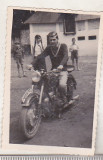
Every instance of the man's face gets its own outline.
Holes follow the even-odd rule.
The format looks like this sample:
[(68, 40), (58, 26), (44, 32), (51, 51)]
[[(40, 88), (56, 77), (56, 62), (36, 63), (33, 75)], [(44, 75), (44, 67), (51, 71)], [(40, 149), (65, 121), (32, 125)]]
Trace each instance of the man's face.
[(51, 46), (57, 46), (58, 42), (58, 40), (56, 36), (52, 37), (49, 37), (49, 41)]

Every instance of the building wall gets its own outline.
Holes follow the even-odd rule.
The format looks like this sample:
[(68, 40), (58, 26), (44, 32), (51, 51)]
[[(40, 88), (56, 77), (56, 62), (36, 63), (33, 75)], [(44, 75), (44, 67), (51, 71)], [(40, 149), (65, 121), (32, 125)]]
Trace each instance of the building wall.
[[(83, 22), (85, 23), (81, 23), (81, 31), (80, 28), (78, 26), (78, 22), (76, 22), (76, 34), (74, 35), (64, 35), (63, 32), (63, 24), (61, 24), (60, 23), (58, 32), (59, 34), (60, 40), (63, 44), (65, 42), (68, 46), (69, 49), (72, 42), (72, 38), (74, 37), (76, 38), (76, 42), (79, 47), (79, 55), (82, 56), (96, 56), (98, 51), (98, 44), (99, 32), (98, 25), (97, 23), (97, 27), (93, 27), (91, 22), (90, 26), (89, 24), (88, 26), (88, 20), (86, 21)], [(89, 40), (88, 37), (90, 36), (96, 36), (96, 39), (92, 40)], [(78, 37), (85, 37), (85, 40), (78, 40)], [(85, 25), (85, 29), (84, 27)], [(59, 31), (60, 29), (60, 33)]]
[[(72, 38), (74, 37), (76, 38), (76, 42), (79, 47), (79, 55), (82, 56), (95, 56), (97, 55), (98, 47), (98, 41), (99, 31), (98, 26), (99, 28), (99, 22), (95, 20), (89, 21), (89, 23), (87, 19), (87, 21), (76, 22), (76, 33), (75, 35), (71, 34), (67, 35), (64, 35), (63, 26), (63, 24), (62, 23), (58, 24), (59, 23), (55, 24), (31, 24), (30, 27), (30, 38), (31, 48), (31, 52), (34, 45), (34, 38), (36, 34), (40, 34), (42, 36), (43, 44), (45, 47), (47, 44), (47, 34), (52, 31), (56, 31), (58, 33), (59, 37), (59, 41), (62, 43), (66, 43), (68, 47), (68, 51), (72, 42)], [(96, 36), (96, 39), (92, 40), (90, 40), (89, 41), (88, 36)], [(78, 40), (78, 37), (82, 37), (83, 35), (85, 38), (85, 40)], [(70, 53), (69, 54), (70, 56)]]
[[(76, 36), (78, 45), (80, 49), (80, 55), (95, 56), (97, 55), (98, 50), (98, 46), (99, 30), (99, 25), (98, 27), (99, 22), (98, 25), (96, 22), (98, 21), (94, 20), (90, 21), (94, 23), (91, 23), (89, 24), (88, 20), (84, 22), (85, 26), (84, 30), (78, 30), (78, 21), (76, 24)], [(96, 36), (96, 39), (89, 40), (89, 36)], [(78, 37), (80, 37), (83, 36), (85, 37), (85, 40), (78, 40)], [(97, 25), (95, 26), (96, 23)]]

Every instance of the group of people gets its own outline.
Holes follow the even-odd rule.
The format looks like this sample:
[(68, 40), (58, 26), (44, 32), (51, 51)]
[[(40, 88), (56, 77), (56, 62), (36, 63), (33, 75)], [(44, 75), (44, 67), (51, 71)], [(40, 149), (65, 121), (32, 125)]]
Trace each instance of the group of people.
[[(51, 32), (48, 34), (49, 40), (49, 44), (46, 48), (44, 52), (44, 49), (41, 36), (40, 35), (36, 35), (35, 37), (35, 41), (33, 50), (34, 60), (33, 58), (33, 63), (32, 63), (37, 70), (38, 66), (39, 68), (41, 64), (38, 60), (37, 64), (36, 62), (39, 58), (42, 53), (45, 53), (43, 56), (46, 54), (47, 51), (47, 55), (50, 52), (52, 52), (52, 54), (49, 54), (52, 64), (52, 70), (53, 68), (57, 68), (57, 67), (59, 64), (60, 63), (59, 60), (57, 60), (55, 65), (54, 66), (55, 60), (53, 60), (59, 57), (60, 60), (60, 57), (62, 61), (62, 58), (65, 62), (64, 58), (65, 60), (66, 55), (69, 55), (68, 54), (68, 50), (66, 45), (64, 44), (60, 44), (58, 40), (59, 39), (57, 33), (53, 32)], [(71, 56), (72, 64), (74, 67), (75, 70), (77, 67), (78, 72), (80, 69), (79, 70), (78, 59), (78, 52), (79, 48), (77, 44), (76, 43), (76, 39), (74, 38), (72, 38), (72, 45), (70, 47), (69, 51), (71, 52)], [(55, 38), (54, 37), (57, 39), (52, 39), (51, 41), (51, 37)], [(63, 52), (58, 50), (62, 50), (62, 49), (63, 47)], [(63, 66), (64, 69), (65, 65), (65, 63)], [(60, 55), (58, 54), (59, 52), (60, 54)], [(64, 47), (61, 46), (66, 46)], [(54, 59), (52, 58), (55, 57)], [(57, 53), (56, 51), (57, 49)], [(64, 53), (66, 52), (66, 54)], [(62, 62), (61, 63), (62, 65)]]
[[(53, 70), (57, 69), (61, 70), (59, 82), (60, 89), (62, 94), (62, 96), (65, 100), (65, 96), (67, 92), (67, 78), (68, 72), (67, 74), (66, 68), (68, 60), (68, 49), (67, 45), (63, 43), (64, 44), (59, 43), (59, 38), (57, 33), (55, 32), (51, 32), (48, 34), (49, 42), (49, 43), (45, 49), (44, 49), (41, 36), (40, 35), (36, 35), (35, 37), (35, 41), (34, 45), (33, 54), (32, 66), (33, 66), (35, 70), (39, 70), (41, 68), (45, 69), (46, 68), (45, 61), (45, 57), (48, 56), (49, 56), (51, 61), (52, 67), (51, 69)], [(17, 65), (18, 72), (18, 76), (21, 77), (20, 74), (20, 64), (22, 69), (23, 73), (23, 76), (25, 76), (23, 68), (23, 62), (22, 58), (24, 58), (24, 54), (22, 48), (21, 50), (20, 44), (16, 44), (14, 53), (14, 57), (16, 61)], [(73, 64), (76, 69), (77, 66), (77, 70), (79, 70), (78, 63), (78, 49), (79, 49), (75, 42), (76, 42), (76, 39), (74, 38), (72, 38), (72, 44), (69, 50), (71, 53), (72, 66)], [(76, 60), (76, 68), (74, 63)]]
[[(58, 36), (56, 32), (51, 32), (48, 34), (49, 40), (49, 45), (44, 49), (41, 36), (40, 35), (36, 35), (35, 38), (33, 52), (33, 59), (32, 63), (35, 69), (42, 67), (38, 65), (42, 65), (41, 62), (38, 61), (39, 57), (42, 57), (41, 53), (42, 54), (44, 55), (49, 54), (52, 64), (52, 69), (58, 66), (59, 66), (60, 69), (65, 68), (65, 60), (67, 63), (68, 59), (68, 50), (66, 44), (61, 44), (60, 45)], [(26, 77), (25, 73), (24, 72), (23, 66), (24, 52), (20, 44), (20, 42), (15, 42), (15, 46), (13, 48), (13, 56), (16, 61), (17, 65), (18, 72), (18, 76), (19, 78), (21, 77), (20, 72), (20, 65), (23, 73), (23, 76)], [(79, 72), (78, 59), (78, 52), (79, 48), (76, 43), (76, 39), (74, 38), (72, 38), (72, 45), (70, 47), (69, 51), (71, 52), (71, 56), (72, 64), (76, 70), (76, 67)], [(53, 37), (52, 39), (50, 38)], [(60, 67), (59, 65), (60, 62)]]

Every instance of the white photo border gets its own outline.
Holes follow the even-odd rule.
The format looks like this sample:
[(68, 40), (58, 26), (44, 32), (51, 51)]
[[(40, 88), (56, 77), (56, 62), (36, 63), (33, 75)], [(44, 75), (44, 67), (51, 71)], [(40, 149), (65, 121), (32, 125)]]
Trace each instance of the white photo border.
[[(103, 23), (103, 13), (99, 12), (90, 12), (78, 11), (55, 9), (49, 9), (33, 8), (15, 7), (8, 7), (7, 18), (7, 30), (6, 49), (6, 55), (5, 76), (5, 80), (4, 85), (5, 83), (4, 92), (4, 99), (3, 118), (3, 127), (2, 144), (2, 148), (3, 150), (20, 151), (20, 155), (21, 154), (25, 152), (27, 154), (55, 154), (64, 155), (62, 154), (69, 155), (94, 155), (95, 147), (96, 132), (97, 124), (97, 116), (99, 96), (99, 92), (100, 74), (101, 64), (102, 46), (102, 40), (103, 40), (102, 36), (103, 32), (102, 33)], [(10, 56), (11, 46), (11, 33), (12, 23), (13, 13), (13, 9), (19, 9), (39, 11), (43, 11), (48, 12), (46, 11), (52, 12), (72, 13), (97, 15), (100, 15), (100, 28), (99, 32), (98, 51), (97, 69), (96, 80), (95, 99), (95, 104), (94, 109), (95, 107), (94, 114), (93, 126), (92, 141), (92, 146), (90, 149), (84, 148), (59, 147), (49, 146), (42, 146), (32, 145), (14, 144), (10, 144), (9, 141), (9, 126), (10, 118), (9, 120), (10, 110), (10, 84), (11, 66), (10, 68), (11, 60)]]

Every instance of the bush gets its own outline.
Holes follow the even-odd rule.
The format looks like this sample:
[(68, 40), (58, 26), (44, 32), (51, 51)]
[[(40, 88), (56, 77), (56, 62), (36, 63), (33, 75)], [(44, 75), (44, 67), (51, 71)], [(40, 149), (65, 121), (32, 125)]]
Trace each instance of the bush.
[(31, 49), (30, 45), (24, 45), (22, 46), (23, 48), (25, 56), (26, 55), (30, 55), (31, 53)]

